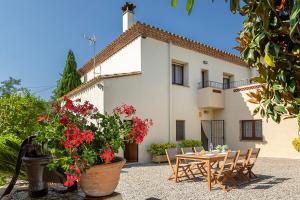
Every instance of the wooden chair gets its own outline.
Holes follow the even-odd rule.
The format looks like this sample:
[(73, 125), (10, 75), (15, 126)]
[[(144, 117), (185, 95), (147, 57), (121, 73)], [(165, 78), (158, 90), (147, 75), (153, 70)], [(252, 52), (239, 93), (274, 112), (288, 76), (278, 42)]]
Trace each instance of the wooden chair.
[(237, 184), (236, 180), (232, 177), (234, 177), (234, 173), (238, 159), (240, 152), (241, 151), (232, 152), (234, 151), (228, 151), (222, 163), (220, 168), (213, 168), (212, 171), (212, 177), (213, 185), (217, 184), (220, 187), (225, 191), (229, 191), (228, 190), (226, 187), (225, 182), (229, 181), (233, 183), (234, 186), (238, 185)]
[[(198, 174), (202, 174), (200, 175), (205, 176), (206, 172), (205, 167), (204, 167), (206, 163), (205, 162), (197, 161), (190, 161), (186, 160), (189, 162), (187, 163), (191, 165), (191, 170), (193, 171), (194, 175)], [(188, 147), (184, 147), (186, 148), (181, 148), (181, 152), (184, 154), (191, 153), (196, 153), (193, 151), (195, 147), (194, 148)]]
[(249, 157), (249, 161), (247, 165), (247, 169), (246, 176), (247, 174), (250, 180), (251, 180), (252, 177), (256, 177), (255, 178), (257, 177), (253, 172), (252, 170), (255, 165), (257, 159), (260, 151), (260, 148), (253, 148), (252, 150), (251, 148), (251, 153)]
[[(175, 162), (176, 160), (176, 156), (178, 153), (178, 149), (176, 148), (172, 148), (168, 149), (165, 149), (166, 154), (169, 165), (171, 167), (172, 173), (168, 179), (169, 180), (174, 179), (175, 177), (176, 168), (174, 160)], [(189, 172), (195, 179), (195, 177), (191, 169), (191, 165), (189, 164), (183, 163), (179, 163), (178, 174), (178, 178), (187, 177), (185, 178), (191, 179), (189, 175)]]
[(249, 162), (252, 149), (247, 149), (249, 150), (241, 150), (239, 156), (236, 167), (236, 177), (240, 177), (246, 180), (246, 181), (250, 181), (250, 179), (245, 175), (248, 171), (247, 167), (248, 167)]

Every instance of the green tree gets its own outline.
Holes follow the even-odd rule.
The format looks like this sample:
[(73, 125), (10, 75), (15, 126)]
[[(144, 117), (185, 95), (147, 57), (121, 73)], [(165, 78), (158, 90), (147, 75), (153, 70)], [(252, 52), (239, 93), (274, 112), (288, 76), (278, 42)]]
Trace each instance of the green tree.
[(9, 95), (16, 93), (20, 91), (24, 91), (25, 89), (20, 86), (21, 84), (21, 80), (19, 79), (15, 79), (11, 77), (9, 77), (9, 80), (2, 81), (0, 87), (0, 96), (4, 96)]
[[(250, 93), (250, 102), (258, 104), (258, 107), (254, 110), (254, 114), (260, 113), (261, 117), (272, 118), (275, 122), (279, 123), (282, 118), (298, 117), (298, 122), (300, 127), (300, 92), (299, 94), (300, 85), (300, 0), (244, 0), (242, 4), (239, 0), (230, 0), (230, 11), (233, 13), (239, 12), (241, 15), (246, 17), (243, 24), (243, 28), (240, 32), (237, 41), (239, 45), (236, 49), (240, 51), (241, 58), (250, 66), (256, 68), (260, 75), (253, 80), (263, 85), (262, 90), (255, 93)], [(189, 15), (194, 7), (194, 0), (186, 0), (186, 9)], [(171, 0), (171, 6), (176, 7), (177, 0)]]
[(63, 73), (60, 80), (59, 80), (57, 88), (54, 90), (55, 98), (57, 98), (61, 97), (72, 90), (77, 87), (81, 84), (80, 76), (77, 71), (77, 63), (76, 63), (74, 54), (72, 50), (69, 50), (65, 66)]

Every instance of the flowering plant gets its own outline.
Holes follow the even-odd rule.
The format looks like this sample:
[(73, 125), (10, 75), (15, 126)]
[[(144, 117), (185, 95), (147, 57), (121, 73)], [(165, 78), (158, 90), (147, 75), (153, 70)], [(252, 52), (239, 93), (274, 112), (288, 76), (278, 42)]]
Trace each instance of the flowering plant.
[(115, 154), (122, 148), (124, 149), (125, 143), (130, 143), (134, 142), (140, 144), (143, 140), (152, 124), (152, 119), (142, 119), (134, 115), (136, 111), (134, 107), (126, 104), (115, 108), (112, 114), (105, 113), (103, 114), (98, 111), (98, 109), (88, 102), (81, 103), (80, 99), (73, 101), (65, 96), (63, 102), (54, 104), (51, 111), (47, 114), (42, 114), (37, 118), (41, 125), (41, 129), (36, 139), (38, 143), (46, 145), (52, 156), (52, 158), (48, 166), (51, 169), (63, 169), (67, 179), (64, 185), (67, 187), (73, 186), (74, 181), (79, 181), (82, 173), (91, 166), (99, 164), (107, 164), (116, 160)]

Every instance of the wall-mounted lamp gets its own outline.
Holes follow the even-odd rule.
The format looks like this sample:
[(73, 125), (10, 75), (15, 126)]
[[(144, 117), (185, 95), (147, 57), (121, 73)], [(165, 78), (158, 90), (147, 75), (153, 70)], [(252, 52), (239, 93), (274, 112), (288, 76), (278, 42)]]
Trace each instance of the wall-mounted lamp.
[(105, 89), (104, 88), (103, 84), (99, 83), (98, 82), (97, 87), (101, 90)]
[(208, 64), (208, 61), (204, 60), (203, 59), (203, 64)]

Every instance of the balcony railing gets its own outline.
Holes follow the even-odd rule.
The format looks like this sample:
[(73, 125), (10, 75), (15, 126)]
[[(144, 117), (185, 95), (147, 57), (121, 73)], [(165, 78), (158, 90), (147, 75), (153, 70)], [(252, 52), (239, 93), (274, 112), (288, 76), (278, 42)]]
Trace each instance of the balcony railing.
[(208, 81), (200, 82), (198, 83), (198, 87), (199, 89), (202, 88), (210, 87), (220, 89), (230, 89), (239, 87), (252, 84), (255, 82), (249, 79), (245, 79), (247, 80), (234, 81), (229, 83), (223, 83), (212, 81)]

